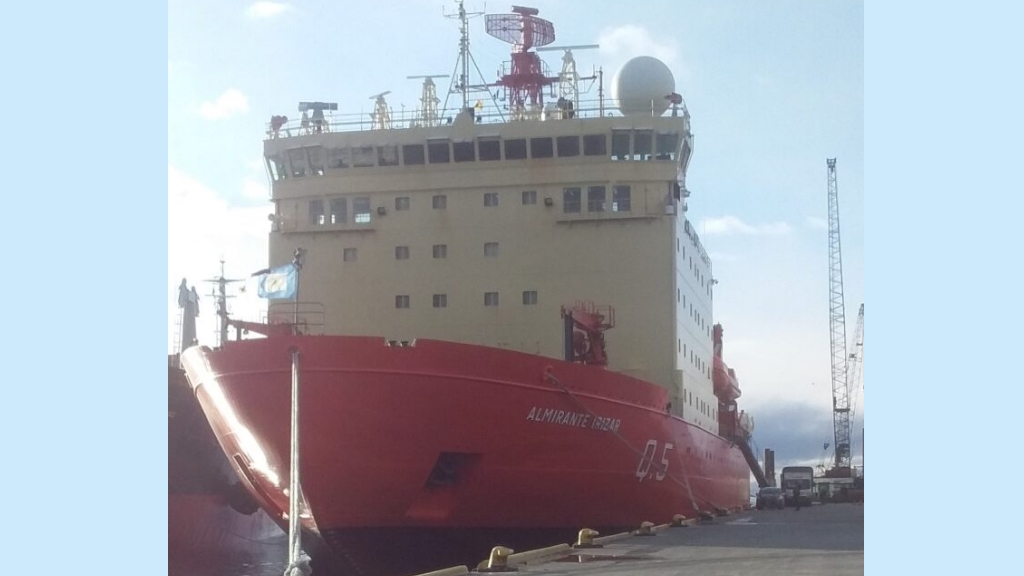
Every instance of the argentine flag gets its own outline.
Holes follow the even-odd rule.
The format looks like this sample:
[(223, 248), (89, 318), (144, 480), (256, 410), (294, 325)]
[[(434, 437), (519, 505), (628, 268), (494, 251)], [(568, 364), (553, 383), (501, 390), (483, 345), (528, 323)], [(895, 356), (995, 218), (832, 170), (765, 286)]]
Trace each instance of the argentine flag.
[(294, 264), (289, 264), (271, 269), (259, 277), (258, 296), (270, 299), (290, 299), (295, 297), (297, 289), (297, 270)]

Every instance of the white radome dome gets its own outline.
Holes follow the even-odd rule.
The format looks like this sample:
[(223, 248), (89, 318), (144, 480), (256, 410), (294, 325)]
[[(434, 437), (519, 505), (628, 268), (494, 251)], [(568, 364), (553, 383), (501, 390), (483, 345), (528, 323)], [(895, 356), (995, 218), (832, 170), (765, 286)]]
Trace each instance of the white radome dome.
[(620, 111), (624, 116), (643, 115), (649, 116), (652, 112), (652, 100), (654, 116), (659, 116), (667, 110), (671, 103), (665, 97), (675, 92), (674, 78), (668, 66), (658, 59), (648, 56), (641, 56), (629, 60), (616, 74), (612, 82), (612, 98), (618, 102)]

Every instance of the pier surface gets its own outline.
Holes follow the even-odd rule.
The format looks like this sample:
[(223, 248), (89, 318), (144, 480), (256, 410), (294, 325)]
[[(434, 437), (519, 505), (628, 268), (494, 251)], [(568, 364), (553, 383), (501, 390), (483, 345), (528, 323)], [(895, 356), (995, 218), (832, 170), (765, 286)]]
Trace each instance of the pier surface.
[(744, 574), (791, 576), (806, 575), (859, 576), (864, 573), (864, 555), (863, 504), (816, 504), (799, 509), (744, 511), (686, 527), (660, 528), (654, 536), (633, 535), (605, 543), (602, 548), (570, 549), (548, 557), (517, 564), (518, 571), (555, 576), (614, 576), (638, 575), (655, 576), (685, 574), (708, 576)]

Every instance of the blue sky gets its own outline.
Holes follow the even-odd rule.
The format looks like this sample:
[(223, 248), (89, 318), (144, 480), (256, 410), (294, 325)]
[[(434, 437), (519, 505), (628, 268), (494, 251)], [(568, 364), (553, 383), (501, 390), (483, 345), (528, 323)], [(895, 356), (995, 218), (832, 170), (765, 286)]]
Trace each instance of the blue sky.
[[(582, 73), (602, 65), (607, 82), (628, 58), (648, 54), (667, 62), (692, 115), (696, 149), (688, 171), (689, 213), (713, 259), (716, 279), (715, 320), (725, 326), (725, 359), (737, 370), (743, 392), (742, 407), (756, 416), (758, 446), (776, 448), (778, 462), (821, 460), (822, 443), (832, 441), (829, 347), (826, 158), (837, 157), (848, 337), (852, 338), (858, 305), (863, 301), (863, 149), (863, 4), (856, 1), (658, 1), (627, 9), (618, 1), (537, 0), (529, 4), (554, 23), (558, 44), (601, 44), (601, 49), (575, 52)], [(260, 155), (265, 124), (274, 113), (295, 117), (299, 100), (336, 101), (341, 111), (370, 113), (374, 94), (389, 90), (388, 102), (394, 110), (415, 108), (420, 85), (408, 75), (451, 74), (457, 58), (458, 22), (443, 16), (457, 10), (455, 2), (411, 0), (402, 3), (272, 2), (171, 0), (168, 12), (168, 271), (168, 315), (172, 339), (176, 312), (174, 288), (182, 276), (194, 281), (218, 274), (220, 257), (227, 259), (228, 276), (241, 277), (266, 266), (268, 183)], [(484, 34), (482, 17), (470, 22), (471, 49), (487, 82), (507, 56), (507, 45)], [(777, 426), (778, 419), (806, 415), (807, 428), (795, 436)], [(469, 12), (508, 13), (512, 3), (466, 3)], [(254, 314), (261, 303), (251, 295), (232, 302), (235, 314)], [(212, 336), (212, 304), (204, 297), (199, 337)], [(552, 69), (560, 67), (558, 51), (542, 54)], [(853, 428), (858, 455), (860, 424)], [(447, 88), (447, 79), (439, 80), (439, 92)]]

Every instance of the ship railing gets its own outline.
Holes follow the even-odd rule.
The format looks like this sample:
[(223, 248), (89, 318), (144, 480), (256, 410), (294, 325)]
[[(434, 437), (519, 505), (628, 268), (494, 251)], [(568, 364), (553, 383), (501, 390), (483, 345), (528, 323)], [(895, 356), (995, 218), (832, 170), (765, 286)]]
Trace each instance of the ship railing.
[[(306, 119), (291, 119), (278, 125), (268, 121), (265, 125), (267, 139), (275, 139), (336, 132), (354, 132), (387, 129), (407, 129), (451, 125), (459, 112), (458, 108), (438, 111), (436, 119), (426, 119), (419, 109), (406, 110), (403, 106), (399, 111), (391, 110), (389, 119), (382, 121), (374, 118), (373, 112), (334, 114), (327, 111), (322, 121), (316, 122)], [(553, 103), (521, 110), (509, 110), (507, 106), (500, 109), (491, 104), (475, 105), (471, 108), (476, 124), (499, 124), (524, 121), (550, 121), (610, 117), (622, 117), (617, 100), (608, 98), (603, 100), (581, 100), (578, 107), (560, 107)], [(689, 114), (685, 105), (671, 106), (659, 115), (657, 102), (652, 101), (650, 117), (665, 115), (683, 117), (685, 124), (685, 132), (689, 132)]]
[(290, 324), (295, 326), (295, 333), (303, 335), (320, 335), (324, 334), (325, 320), (324, 304), (317, 302), (275, 302), (270, 305), (262, 315), (261, 320), (267, 324)]

